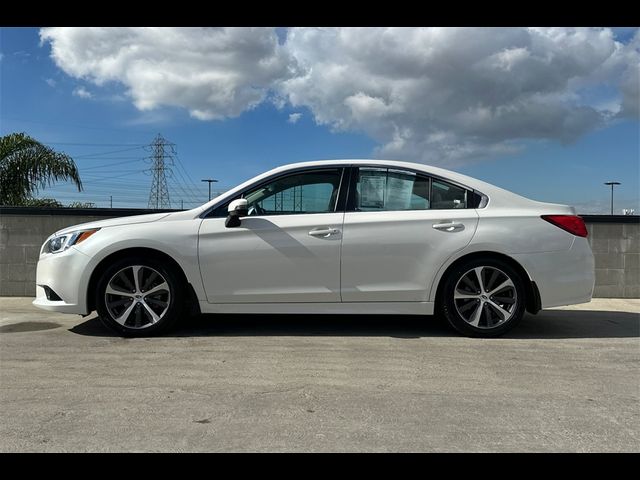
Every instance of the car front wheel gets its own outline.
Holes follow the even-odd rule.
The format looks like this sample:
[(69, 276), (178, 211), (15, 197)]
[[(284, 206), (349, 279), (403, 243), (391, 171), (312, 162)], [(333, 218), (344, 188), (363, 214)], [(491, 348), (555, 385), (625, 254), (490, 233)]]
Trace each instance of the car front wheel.
[(474, 260), (458, 266), (453, 270), (445, 281), (441, 303), (442, 312), (452, 326), (464, 335), (479, 337), (495, 337), (503, 334), (512, 328), (522, 319), (525, 309), (525, 289), (519, 274), (507, 263), (497, 259), (486, 258)]
[(116, 262), (103, 273), (98, 283), (96, 303), (99, 316), (104, 324), (121, 335), (135, 337), (158, 335), (175, 324), (182, 314), (183, 294), (181, 283), (173, 268), (158, 260), (143, 258), (127, 258)]

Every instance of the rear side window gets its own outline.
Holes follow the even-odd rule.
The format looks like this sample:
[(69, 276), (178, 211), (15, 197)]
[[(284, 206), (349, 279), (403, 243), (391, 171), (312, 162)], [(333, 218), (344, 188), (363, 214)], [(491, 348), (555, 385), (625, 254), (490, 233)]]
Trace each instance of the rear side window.
[(432, 200), (431, 209), (463, 209), (467, 208), (471, 198), (468, 199), (468, 190), (446, 182), (434, 179), (432, 183)]
[(430, 209), (429, 194), (429, 178), (409, 171), (380, 168), (360, 168), (356, 182), (355, 205), (355, 211), (380, 211), (421, 210)]

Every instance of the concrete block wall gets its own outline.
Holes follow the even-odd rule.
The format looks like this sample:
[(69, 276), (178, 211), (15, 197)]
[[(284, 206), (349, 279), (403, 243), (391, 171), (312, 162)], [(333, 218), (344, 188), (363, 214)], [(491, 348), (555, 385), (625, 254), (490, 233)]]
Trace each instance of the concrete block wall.
[(36, 267), (40, 249), (47, 238), (57, 231), (72, 225), (121, 216), (137, 215), (158, 212), (149, 210), (133, 209), (67, 209), (4, 207), (0, 207), (0, 296), (35, 296), (35, 289)]
[(35, 296), (35, 289), (36, 267), (40, 249), (46, 238), (56, 231), (75, 224), (98, 220), (105, 218), (94, 216), (63, 216), (31, 215), (27, 216), (9, 215), (2, 215), (0, 219), (0, 295), (7, 296)]
[(594, 297), (627, 298), (640, 298), (640, 223), (586, 223), (589, 231), (589, 239), (595, 259), (595, 266), (596, 284), (594, 290)]
[[(114, 217), (151, 213), (152, 211), (132, 209), (49, 209), (6, 207), (0, 207), (0, 296), (34, 296), (36, 266), (40, 248), (47, 237), (56, 231), (71, 225)], [(595, 256), (596, 274), (596, 285), (594, 291), (595, 297), (630, 298), (640, 298), (640, 217), (606, 216), (585, 216), (591, 245)]]

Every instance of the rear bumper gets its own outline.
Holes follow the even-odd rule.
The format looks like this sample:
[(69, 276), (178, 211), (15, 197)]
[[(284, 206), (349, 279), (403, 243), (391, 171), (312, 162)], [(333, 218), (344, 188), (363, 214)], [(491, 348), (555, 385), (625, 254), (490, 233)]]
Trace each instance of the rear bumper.
[[(86, 298), (86, 283), (83, 278), (87, 271), (86, 267), (92, 259), (72, 246), (64, 252), (56, 254), (42, 254), (38, 262), (36, 276), (36, 297), (32, 304), (40, 309), (64, 313), (88, 314)], [(51, 289), (60, 300), (48, 299), (44, 286)]]
[(564, 251), (527, 254), (517, 254), (511, 256), (525, 268), (538, 287), (542, 308), (548, 308), (558, 306), (591, 302), (595, 280), (595, 262), (590, 246), (586, 238), (576, 237), (570, 249)]

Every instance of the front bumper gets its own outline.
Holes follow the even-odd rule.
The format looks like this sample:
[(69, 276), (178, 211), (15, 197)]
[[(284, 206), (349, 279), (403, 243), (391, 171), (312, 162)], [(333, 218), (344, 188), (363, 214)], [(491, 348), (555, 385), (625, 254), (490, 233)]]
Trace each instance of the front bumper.
[[(36, 280), (36, 297), (32, 304), (40, 309), (64, 313), (88, 314), (86, 297), (88, 281), (87, 276), (88, 269), (86, 268), (92, 259), (74, 247), (72, 247), (62, 253), (41, 255), (37, 265)], [(49, 300), (45, 291), (45, 286), (51, 289), (61, 300)]]

